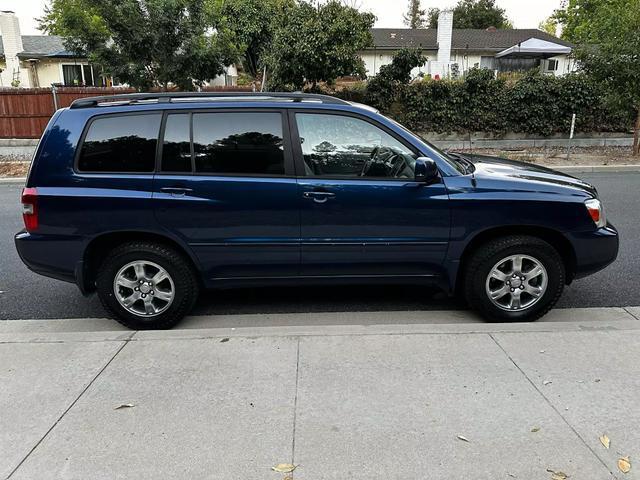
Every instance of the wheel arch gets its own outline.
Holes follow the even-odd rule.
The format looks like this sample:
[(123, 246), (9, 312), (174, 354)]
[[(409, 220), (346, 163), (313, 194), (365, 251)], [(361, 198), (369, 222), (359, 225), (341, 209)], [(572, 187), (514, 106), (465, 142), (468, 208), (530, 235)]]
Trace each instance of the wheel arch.
[(198, 281), (202, 283), (197, 260), (192, 252), (188, 247), (177, 240), (167, 235), (159, 234), (154, 232), (138, 231), (116, 231), (101, 234), (93, 238), (86, 246), (83, 257), (83, 269), (80, 288), (85, 293), (90, 293), (95, 291), (95, 283), (97, 271), (102, 261), (108, 252), (120, 245), (134, 241), (143, 241), (162, 244), (170, 247), (181, 253), (189, 262), (194, 271), (197, 272)]
[(571, 243), (564, 234), (559, 231), (548, 227), (532, 226), (515, 226), (511, 225), (491, 228), (478, 232), (466, 245), (461, 256), (455, 286), (456, 292), (460, 292), (461, 287), (464, 279), (464, 274), (467, 263), (472, 254), (477, 248), (491, 240), (502, 237), (516, 235), (525, 235), (538, 238), (545, 241), (557, 250), (563, 260), (566, 274), (565, 275), (566, 284), (570, 284), (575, 276), (576, 266), (576, 256), (575, 251)]

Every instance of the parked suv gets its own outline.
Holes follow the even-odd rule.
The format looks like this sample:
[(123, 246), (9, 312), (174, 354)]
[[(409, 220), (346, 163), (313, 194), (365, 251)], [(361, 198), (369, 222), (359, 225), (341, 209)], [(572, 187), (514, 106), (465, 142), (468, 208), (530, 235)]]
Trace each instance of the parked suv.
[(170, 328), (192, 309), (201, 289), (265, 285), (363, 283), (431, 284), (464, 296), (472, 308), (491, 321), (525, 321), (538, 319), (555, 305), (566, 283), (602, 269), (617, 257), (619, 235), (607, 221), (595, 188), (581, 180), (542, 167), (491, 157), (445, 153), (371, 108), (330, 97), (301, 94), (170, 94), (133, 94), (82, 99), (55, 113), (39, 143), (22, 197), (25, 229), (14, 237), (22, 261), (36, 273), (75, 283), (84, 295), (96, 291), (107, 312), (129, 328)]

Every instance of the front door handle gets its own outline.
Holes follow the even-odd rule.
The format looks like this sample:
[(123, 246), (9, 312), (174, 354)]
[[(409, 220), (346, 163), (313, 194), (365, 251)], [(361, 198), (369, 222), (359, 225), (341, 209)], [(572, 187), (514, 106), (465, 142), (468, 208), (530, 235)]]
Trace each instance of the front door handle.
[(172, 195), (185, 195), (188, 193), (193, 192), (193, 189), (184, 187), (162, 187), (160, 190), (165, 193), (168, 193)]
[(317, 203), (324, 203), (331, 198), (336, 197), (334, 193), (322, 191), (307, 191), (302, 193), (304, 198), (309, 198), (313, 199)]

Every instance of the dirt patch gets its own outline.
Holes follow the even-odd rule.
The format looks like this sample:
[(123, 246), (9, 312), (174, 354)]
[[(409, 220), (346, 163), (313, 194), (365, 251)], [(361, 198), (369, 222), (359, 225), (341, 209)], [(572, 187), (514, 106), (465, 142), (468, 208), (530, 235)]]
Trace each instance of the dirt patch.
[(27, 175), (30, 163), (28, 162), (0, 162), (0, 177), (24, 177)]
[(610, 147), (595, 146), (591, 147), (573, 147), (568, 157), (566, 147), (535, 147), (504, 149), (494, 149), (484, 148), (457, 150), (455, 151), (495, 156), (548, 166), (564, 166), (575, 165), (585, 166), (608, 165), (621, 165), (640, 164), (640, 157), (633, 156), (630, 147)]

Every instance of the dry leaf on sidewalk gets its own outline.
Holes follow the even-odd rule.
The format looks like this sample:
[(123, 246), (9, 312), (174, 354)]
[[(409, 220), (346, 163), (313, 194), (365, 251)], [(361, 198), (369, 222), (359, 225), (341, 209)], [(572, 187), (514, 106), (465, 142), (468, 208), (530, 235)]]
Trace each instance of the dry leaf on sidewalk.
[(603, 434), (603, 435), (599, 437), (599, 439), (602, 445), (607, 449), (609, 449), (610, 445), (610, 441), (609, 437), (605, 434)]
[(127, 404), (122, 404), (114, 408), (114, 410), (116, 410), (128, 408), (132, 408), (136, 405), (129, 403)]
[(543, 383), (544, 386), (545, 384), (545, 386), (550, 384), (553, 382), (549, 380), (545, 380), (541, 383)]
[(547, 469), (547, 472), (551, 473), (551, 480), (566, 480), (569, 476), (565, 473), (561, 471), (555, 471), (551, 469)]
[(617, 464), (620, 471), (625, 474), (629, 472), (631, 468), (631, 464), (628, 456), (626, 457), (622, 457), (618, 459), (618, 463)]
[(457, 435), (457, 438), (462, 441), (470, 443), (468, 442), (470, 442), (466, 437), (461, 435)]
[(535, 433), (539, 431), (540, 429), (540, 427), (535, 427), (531, 429), (531, 432)]
[(271, 467), (273, 471), (275, 471), (281, 473), (289, 473), (293, 472), (296, 468), (298, 466), (291, 464), (286, 463), (282, 463), (275, 466)]

